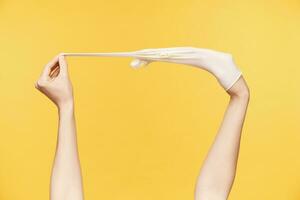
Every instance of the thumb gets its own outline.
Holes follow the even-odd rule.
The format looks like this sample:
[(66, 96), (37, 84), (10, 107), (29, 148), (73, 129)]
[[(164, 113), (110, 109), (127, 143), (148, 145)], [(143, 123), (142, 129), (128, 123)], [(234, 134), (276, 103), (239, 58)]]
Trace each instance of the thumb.
[(60, 68), (60, 72), (63, 76), (64, 75), (68, 76), (68, 65), (66, 59), (64, 55), (59, 55), (58, 58), (58, 60)]

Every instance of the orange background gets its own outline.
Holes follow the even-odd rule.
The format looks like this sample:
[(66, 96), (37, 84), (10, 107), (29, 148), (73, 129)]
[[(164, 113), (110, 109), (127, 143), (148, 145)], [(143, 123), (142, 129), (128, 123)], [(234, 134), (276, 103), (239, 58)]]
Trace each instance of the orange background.
[[(46, 63), (59, 52), (85, 52), (122, 51), (171, 46), (191, 46), (215, 49), (232, 53), (241, 69), (251, 89), (251, 100), (243, 134), (237, 177), (230, 199), (257, 200), (300, 200), (300, 133), (299, 121), (300, 83), (299, 47), (300, 43), (300, 3), (296, 0), (251, 1), (201, 0), (173, 0), (84, 1), (42, 1), (32, 0), (24, 1), (0, 1), (0, 44), (1, 54), (0, 89), (0, 199), (7, 200), (28, 199), (35, 200), (48, 199), (50, 171), (55, 149), (57, 129), (57, 113), (54, 105), (34, 88), (34, 83)], [(193, 199), (194, 184), (202, 162), (214, 137), (228, 101), (228, 96), (211, 75), (204, 71), (180, 65), (161, 63), (155, 63), (139, 70), (133, 70), (128, 65), (130, 58), (68, 58), (69, 66), (75, 92), (79, 146), (82, 165), (86, 199), (110, 199), (137, 200), (170, 199), (174, 200)]]

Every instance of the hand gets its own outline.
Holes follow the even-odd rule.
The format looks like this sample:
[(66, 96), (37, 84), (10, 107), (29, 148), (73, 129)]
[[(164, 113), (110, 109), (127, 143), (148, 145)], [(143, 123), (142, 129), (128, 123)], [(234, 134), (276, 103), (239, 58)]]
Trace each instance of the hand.
[(37, 82), (36, 81), (35, 87), (44, 94), (52, 101), (54, 102), (59, 109), (66, 105), (74, 104), (73, 103), (73, 91), (71, 82), (69, 78), (68, 72), (68, 68), (67, 63), (64, 56), (60, 55), (58, 55), (46, 65), (40, 77)]
[(201, 68), (213, 74), (224, 88), (226, 90), (230, 89), (235, 82), (237, 81), (241, 74), (234, 62), (231, 54), (216, 51), (208, 49), (197, 48), (191, 47), (177, 47), (173, 48), (147, 49), (140, 50), (135, 53), (139, 55), (132, 63), (132, 66), (137, 67), (140, 65), (145, 65), (154, 61), (173, 62), (171, 63), (185, 64)]

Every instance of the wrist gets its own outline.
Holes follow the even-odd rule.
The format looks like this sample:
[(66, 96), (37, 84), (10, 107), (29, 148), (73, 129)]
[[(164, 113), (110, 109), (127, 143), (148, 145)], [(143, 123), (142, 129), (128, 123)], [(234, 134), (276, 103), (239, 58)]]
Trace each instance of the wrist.
[(60, 114), (65, 113), (69, 113), (74, 111), (74, 101), (72, 100), (70, 101), (68, 101), (58, 104), (58, 109)]
[(250, 96), (250, 92), (248, 87), (243, 77), (238, 78), (240, 79), (226, 92), (232, 97), (230, 98), (236, 98), (240, 99), (249, 100)]

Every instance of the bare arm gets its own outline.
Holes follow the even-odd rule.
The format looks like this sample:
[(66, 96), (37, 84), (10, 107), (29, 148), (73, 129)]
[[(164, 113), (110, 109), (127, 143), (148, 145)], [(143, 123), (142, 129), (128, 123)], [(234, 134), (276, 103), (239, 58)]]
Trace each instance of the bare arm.
[(58, 109), (59, 117), (59, 123), (56, 152), (51, 177), (50, 200), (83, 200), (83, 193), (81, 172), (77, 145), (75, 120), (74, 113), (74, 102), (71, 82), (70, 82), (67, 69), (67, 64), (63, 56), (57, 56), (49, 63), (48, 63), (36, 84), (36, 88), (38, 89), (54, 102)]
[(154, 56), (142, 57), (134, 60), (134, 64), (140, 65), (144, 64), (148, 64), (155, 61), (169, 62), (190, 65), (208, 71), (216, 77), (223, 88), (227, 91), (230, 96), (230, 101), (225, 114), (224, 118), (217, 135), (204, 163), (197, 182), (195, 194), (195, 200), (224, 200), (228, 198), (235, 176), (240, 144), (241, 133), (249, 99), (249, 92), (245, 81), (235, 63), (231, 54), (216, 51), (208, 49), (202, 49), (191, 47), (177, 47), (175, 48), (145, 49), (140, 51)]
[(196, 187), (195, 196), (195, 200), (223, 200), (227, 199), (234, 181), (239, 151), (241, 133), (249, 99), (249, 93), (248, 88), (243, 78), (241, 77), (228, 92), (230, 96), (230, 101), (226, 110), (223, 121), (220, 127), (214, 142), (210, 149), (199, 176)]

